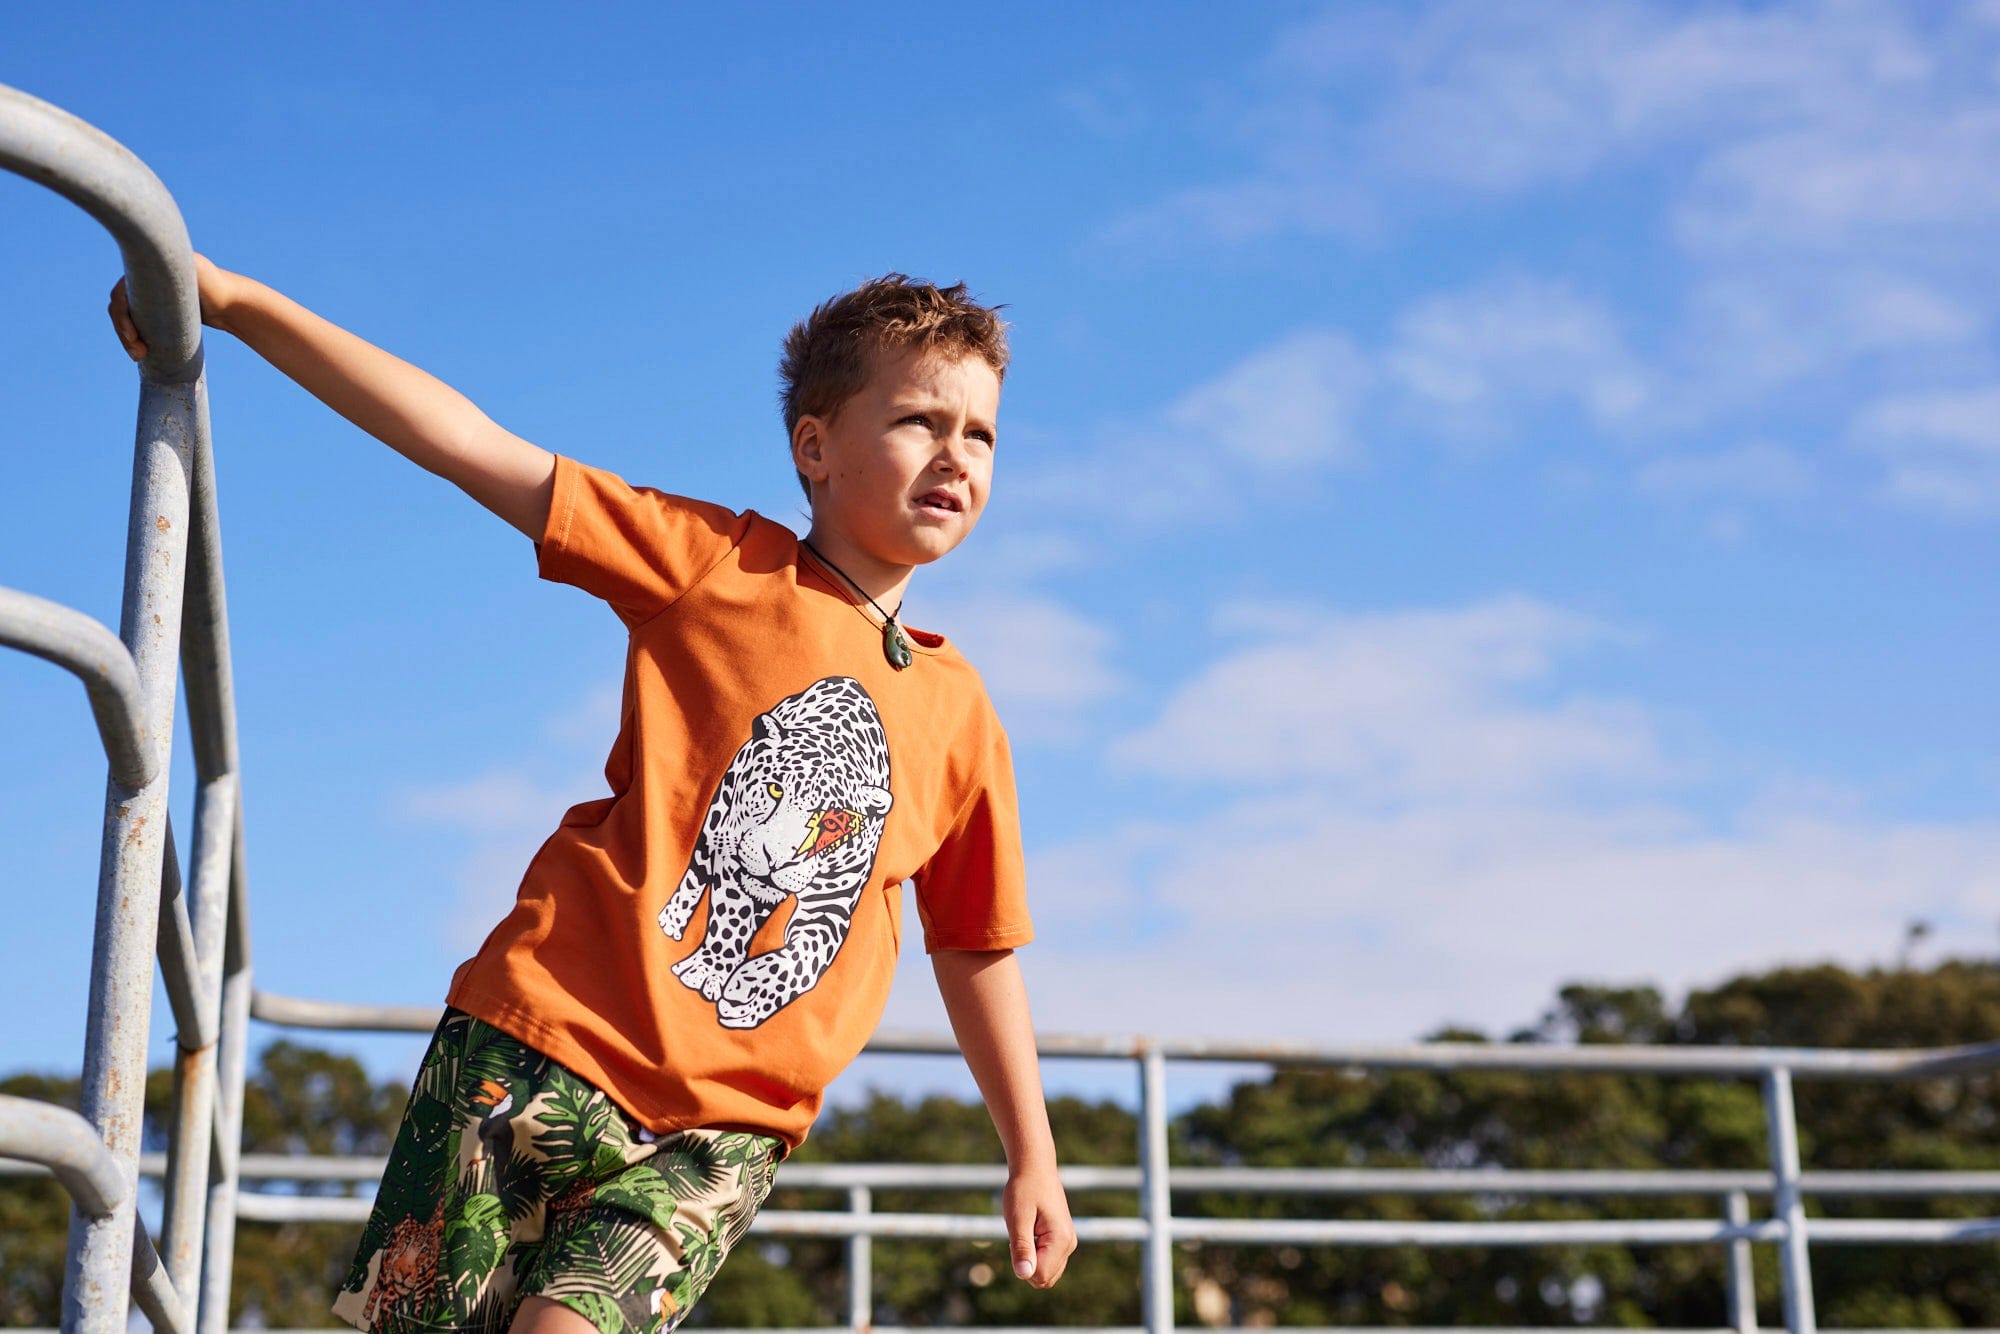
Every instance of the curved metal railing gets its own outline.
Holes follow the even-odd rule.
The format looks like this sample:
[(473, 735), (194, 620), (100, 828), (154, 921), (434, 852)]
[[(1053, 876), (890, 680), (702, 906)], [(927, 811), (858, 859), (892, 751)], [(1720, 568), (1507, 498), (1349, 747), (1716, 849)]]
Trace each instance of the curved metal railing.
[[(161, 1330), (194, 1331), (195, 1293), (227, 1294), (237, 1107), (217, 1089), (240, 1090), (249, 999), (236, 738), (195, 265), (185, 224), (165, 187), (136, 156), (94, 127), (19, 90), (0, 86), (0, 165), (71, 200), (109, 231), (121, 250), (133, 318), (147, 331), (149, 352), (139, 366), (139, 405), (119, 634), (79, 612), (15, 590), (0, 590), (0, 643), (50, 660), (84, 682), (109, 761), (79, 1114), (11, 1098), (0, 1104), (0, 1152), (41, 1163), (60, 1174), (75, 1200), (66, 1261), (63, 1329), (122, 1333), (133, 1298)], [(140, 1225), (135, 1200), (156, 956), (177, 1026), (174, 1146), (158, 1247)], [(176, 686), (183, 661), (197, 781), (191, 872), (184, 884), (167, 809)], [(220, 1332), (223, 1305), (202, 1299), (200, 1329)]]

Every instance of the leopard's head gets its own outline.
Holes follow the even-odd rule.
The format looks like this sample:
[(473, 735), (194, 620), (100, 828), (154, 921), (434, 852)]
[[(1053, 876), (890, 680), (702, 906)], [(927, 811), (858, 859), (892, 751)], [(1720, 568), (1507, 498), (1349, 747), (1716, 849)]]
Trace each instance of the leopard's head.
[(894, 801), (889, 789), (863, 780), (845, 753), (827, 745), (824, 736), (812, 728), (788, 727), (766, 713), (753, 724), (746, 789), (740, 793), (742, 834), (736, 850), (743, 869), (793, 894), (812, 882), (817, 870), (878, 828)]

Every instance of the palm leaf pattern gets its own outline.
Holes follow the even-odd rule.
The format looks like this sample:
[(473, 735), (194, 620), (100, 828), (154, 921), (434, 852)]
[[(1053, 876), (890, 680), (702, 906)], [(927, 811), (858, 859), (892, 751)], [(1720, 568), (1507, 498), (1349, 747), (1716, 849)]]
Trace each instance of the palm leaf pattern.
[[(681, 1323), (769, 1194), (781, 1143), (753, 1132), (688, 1129), (654, 1138), (635, 1134), (635, 1123), (607, 1094), (522, 1042), (460, 1011), (447, 1010), (419, 1067), (374, 1207), (333, 1308), (337, 1317), (388, 1334), (405, 1329), (453, 1328), (505, 1334), (522, 1292), (540, 1292), (577, 1309), (604, 1331), (661, 1334)], [(370, 1279), (388, 1245), (427, 1222), (436, 1238), (436, 1282), (376, 1292)]]
[(736, 1165), (725, 1159), (726, 1150), (710, 1139), (684, 1136), (677, 1141), (664, 1141), (651, 1160), (655, 1171), (667, 1184), (676, 1199), (692, 1201), (706, 1197), (724, 1188), (734, 1174), (731, 1169)]
[(552, 1080), (545, 1091), (545, 1104), (536, 1115), (540, 1128), (532, 1139), (533, 1147), (548, 1159), (547, 1183), (552, 1193), (557, 1193), (591, 1171), (597, 1163), (599, 1147), (614, 1135), (623, 1135), (620, 1120), (610, 1100), (586, 1083), (575, 1077)]

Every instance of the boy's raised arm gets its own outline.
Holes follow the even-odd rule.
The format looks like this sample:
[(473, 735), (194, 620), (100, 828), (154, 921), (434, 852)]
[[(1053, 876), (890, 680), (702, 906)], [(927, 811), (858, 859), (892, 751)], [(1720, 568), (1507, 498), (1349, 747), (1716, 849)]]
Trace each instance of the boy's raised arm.
[[(263, 284), (220, 268), (196, 255), (203, 322), (232, 334), (344, 417), (427, 470), (443, 477), (537, 542), (544, 533), (553, 490), (554, 455), (500, 427), (465, 396), (428, 373), (345, 330)], [(111, 295), (110, 314), (123, 344), (136, 361), (145, 355), (145, 343), (131, 319), (122, 278)]]

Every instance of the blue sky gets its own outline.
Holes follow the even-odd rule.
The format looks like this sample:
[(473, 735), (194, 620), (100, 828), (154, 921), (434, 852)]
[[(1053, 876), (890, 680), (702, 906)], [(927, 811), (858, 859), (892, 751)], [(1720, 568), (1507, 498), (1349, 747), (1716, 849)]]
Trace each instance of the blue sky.
[[(1006, 306), (1014, 334), (992, 505), (972, 541), (913, 585), (908, 620), (953, 636), (984, 671), (1015, 742), (1039, 940), (1021, 953), (1043, 1029), (1396, 1041), (1454, 1022), (1504, 1032), (1572, 978), (1692, 986), (1779, 961), (1888, 962), (1912, 918), (1934, 924), (1931, 952), (1990, 952), (2000, 940), (2000, 654), (1993, 572), (2000, 554), (2000, 5), (1316, 5), (1103, 4), (957, 15), (928, 6), (592, 7), (551, 23), (546, 7), (99, 9), (13, 18), (0, 79), (65, 107), (133, 147), (176, 195), (198, 248), (442, 376), (519, 434), (637, 481), (802, 521), (773, 399), (778, 339), (815, 302), (883, 270), (959, 280)], [(209, 364), (244, 756), (258, 982), (290, 995), (429, 1003), (510, 902), (523, 865), (567, 804), (601, 793), (622, 652), (617, 620), (579, 591), (537, 581), (530, 545), (471, 501), (350, 427), (226, 335), (210, 335)], [(136, 380), (102, 314), (118, 261), (104, 233), (52, 194), (0, 178), (0, 334), (9, 384), (0, 581), (116, 620)], [(43, 663), (0, 656), (0, 892), (9, 908), (0, 1068), (74, 1066), (81, 1048), (103, 770), (81, 689)], [(888, 1022), (929, 1029), (943, 1020), (920, 957), (906, 960)], [(411, 1067), (414, 1039), (349, 1043), (383, 1073)], [(184, 756), (174, 810), (189, 828)]]

